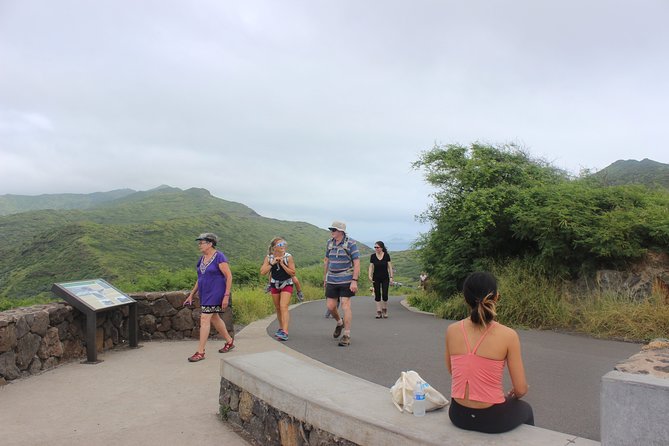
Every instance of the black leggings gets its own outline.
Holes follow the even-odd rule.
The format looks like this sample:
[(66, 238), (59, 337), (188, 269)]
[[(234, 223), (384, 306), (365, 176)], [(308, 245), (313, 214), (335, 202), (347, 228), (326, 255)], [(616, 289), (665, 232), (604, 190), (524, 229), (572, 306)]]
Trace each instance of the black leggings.
[(462, 429), (488, 433), (502, 433), (513, 429), (522, 424), (534, 425), (533, 411), (530, 405), (525, 401), (515, 398), (507, 398), (504, 403), (497, 404), (485, 409), (476, 409), (468, 408), (459, 404), (452, 397), (449, 412), (449, 417), (454, 425)]
[(375, 301), (379, 302), (382, 296), (384, 302), (388, 302), (389, 279), (384, 280), (380, 281), (374, 280), (373, 284), (375, 296)]

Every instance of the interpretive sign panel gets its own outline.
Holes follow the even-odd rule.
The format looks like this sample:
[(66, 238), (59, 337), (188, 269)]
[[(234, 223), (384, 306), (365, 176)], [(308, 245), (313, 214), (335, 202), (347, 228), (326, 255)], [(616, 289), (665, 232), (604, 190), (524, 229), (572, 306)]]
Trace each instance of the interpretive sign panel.
[(138, 347), (138, 325), (137, 302), (114, 287), (104, 280), (100, 279), (95, 279), (71, 282), (53, 283), (52, 292), (63, 299), (69, 304), (86, 315), (86, 335), (87, 363), (93, 364), (98, 363), (96, 345), (97, 314), (108, 310), (112, 310), (125, 305), (129, 307), (127, 323), (128, 327), (129, 346), (134, 348)]
[(81, 281), (64, 283), (57, 283), (54, 285), (62, 288), (64, 292), (76, 298), (94, 311), (105, 309), (116, 306), (130, 304), (136, 301), (101, 279)]

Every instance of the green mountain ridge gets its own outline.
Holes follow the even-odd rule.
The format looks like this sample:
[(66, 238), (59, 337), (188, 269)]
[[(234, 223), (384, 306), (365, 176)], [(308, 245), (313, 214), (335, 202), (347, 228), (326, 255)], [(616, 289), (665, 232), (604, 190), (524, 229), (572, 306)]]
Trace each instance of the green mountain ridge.
[(127, 196), (136, 192), (131, 189), (120, 189), (107, 192), (97, 192), (89, 194), (44, 194), (35, 196), (17, 195), (10, 194), (0, 195), (0, 216), (7, 215), (36, 210), (53, 209), (84, 209), (94, 207), (100, 204)]
[(222, 238), (218, 248), (228, 256), (232, 265), (242, 262), (255, 262), (259, 267), (271, 238), (280, 235), (289, 241), (289, 249), (300, 265), (305, 266), (320, 262), (329, 233), (308, 223), (277, 220), (263, 217), (245, 205), (216, 198), (204, 189), (182, 189), (163, 187), (151, 191), (137, 192), (106, 201), (90, 209), (60, 210), (36, 210), (0, 217), (0, 297), (19, 298), (48, 294), (53, 282), (102, 277), (112, 282), (116, 280), (131, 280), (134, 276), (160, 270), (174, 271), (194, 267), (199, 255), (194, 239), (200, 232), (215, 232)]
[(634, 160), (618, 160), (605, 168), (591, 175), (608, 185), (642, 184), (649, 187), (669, 189), (669, 165), (648, 159), (644, 159), (640, 161)]

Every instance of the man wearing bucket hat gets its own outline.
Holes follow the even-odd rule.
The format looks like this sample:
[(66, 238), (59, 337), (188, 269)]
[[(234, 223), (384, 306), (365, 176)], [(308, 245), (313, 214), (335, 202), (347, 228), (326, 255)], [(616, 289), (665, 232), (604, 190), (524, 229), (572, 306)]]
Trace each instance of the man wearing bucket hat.
[[(350, 299), (358, 291), (358, 280), (360, 272), (360, 263), (358, 247), (355, 241), (346, 235), (346, 224), (340, 221), (334, 221), (329, 228), (332, 237), (327, 244), (324, 263), (324, 283), (327, 306), (329, 311), (337, 322), (333, 337), (338, 340), (343, 331), (343, 335), (339, 341), (338, 346), (349, 346), (351, 338), (350, 334), (352, 314)], [(343, 320), (338, 312), (337, 304), (340, 299), (343, 312)]]

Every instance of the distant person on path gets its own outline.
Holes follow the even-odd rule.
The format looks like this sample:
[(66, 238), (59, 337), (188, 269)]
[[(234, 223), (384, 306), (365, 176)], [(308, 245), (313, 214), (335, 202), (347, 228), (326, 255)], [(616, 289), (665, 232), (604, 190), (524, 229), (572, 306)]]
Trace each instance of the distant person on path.
[(390, 256), (383, 242), (378, 240), (374, 245), (375, 252), (370, 256), (370, 263), (368, 271), (369, 280), (373, 283), (373, 287), (376, 304), (376, 319), (387, 318), (387, 307), (389, 286), (393, 279), (393, 270)]
[[(350, 334), (352, 315), (350, 298), (358, 291), (358, 281), (360, 270), (360, 261), (357, 243), (346, 234), (346, 224), (335, 220), (329, 229), (332, 237), (327, 244), (324, 262), (324, 284), (327, 306), (329, 311), (337, 323), (333, 336), (335, 340), (339, 338), (343, 330), (344, 334), (339, 341), (338, 346), (349, 346), (351, 338)], [(341, 298), (341, 307), (344, 313), (343, 321), (340, 316), (337, 304)]]
[(194, 294), (199, 291), (201, 307), (199, 342), (198, 349), (195, 354), (187, 359), (191, 362), (196, 362), (205, 359), (205, 345), (210, 333), (212, 323), (218, 332), (225, 338), (226, 344), (218, 351), (224, 354), (234, 348), (234, 341), (228, 332), (224, 323), (219, 314), (224, 312), (230, 303), (232, 280), (232, 274), (226, 256), (221, 252), (215, 249), (219, 239), (214, 233), (204, 233), (196, 238), (202, 255), (197, 264), (197, 281), (183, 305), (191, 305)]
[(423, 272), (422, 272), (419, 277), (420, 279), (420, 288), (424, 290), (425, 290), (426, 286), (427, 279), (428, 277), (427, 273)]
[(270, 244), (270, 248), (271, 253), (266, 256), (260, 269), (262, 275), (270, 274), (270, 291), (274, 304), (279, 324), (279, 328), (275, 334), (276, 338), (281, 341), (287, 341), (288, 337), (290, 317), (289, 309), (288, 309), (293, 290), (294, 278), (296, 271), (294, 260), (292, 255), (286, 252), (287, 247), (287, 243), (284, 238), (277, 237), (272, 240)]
[[(499, 433), (508, 431), (522, 424), (534, 425), (533, 411), (530, 405), (520, 399), (528, 390), (521, 353), (519, 337), (514, 330), (495, 321), (496, 311), (495, 307), (500, 298), (495, 277), (487, 272), (475, 272), (468, 276), (463, 286), (463, 291), (466, 302), (471, 309), (470, 317), (454, 323), (447, 328), (445, 358), (447, 368), (452, 377), (451, 403), (449, 411), (449, 416), (453, 424), (462, 429), (490, 433)], [(505, 362), (508, 368), (513, 388), (505, 394), (502, 385), (502, 378)]]

